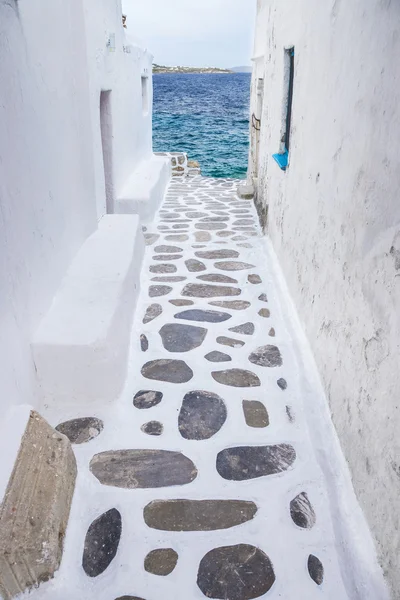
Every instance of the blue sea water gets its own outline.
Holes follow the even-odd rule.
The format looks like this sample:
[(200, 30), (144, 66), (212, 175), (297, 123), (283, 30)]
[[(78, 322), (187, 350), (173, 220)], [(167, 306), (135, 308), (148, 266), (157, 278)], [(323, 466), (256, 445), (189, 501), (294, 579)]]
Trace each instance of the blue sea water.
[(219, 74), (154, 74), (153, 141), (154, 152), (173, 151), (187, 152), (189, 159), (198, 160), (201, 166), (202, 175), (216, 177), (232, 177), (245, 178), (247, 169), (249, 133), (250, 73)]

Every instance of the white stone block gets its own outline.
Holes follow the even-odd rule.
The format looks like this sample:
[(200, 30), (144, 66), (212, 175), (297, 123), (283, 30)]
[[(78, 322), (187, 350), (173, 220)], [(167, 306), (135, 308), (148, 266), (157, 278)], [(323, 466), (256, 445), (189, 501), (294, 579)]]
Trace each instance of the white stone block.
[(144, 240), (138, 215), (106, 215), (99, 223), (98, 230), (89, 237), (76, 256), (67, 272), (48, 312), (37, 331), (32, 344), (33, 354), (43, 401), (48, 404), (53, 403), (84, 404), (114, 400), (118, 397), (125, 379), (132, 319), (140, 285), (140, 271), (144, 250)]

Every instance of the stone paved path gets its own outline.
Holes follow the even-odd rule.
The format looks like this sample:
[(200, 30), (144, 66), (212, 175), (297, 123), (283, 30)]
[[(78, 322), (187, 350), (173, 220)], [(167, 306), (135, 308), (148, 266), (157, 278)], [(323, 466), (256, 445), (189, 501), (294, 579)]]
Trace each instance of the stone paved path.
[[(236, 198), (237, 181), (196, 178), (189, 183), (173, 182), (157, 218), (145, 231), (147, 250), (142, 276), (142, 290), (134, 323), (131, 359), (126, 389), (119, 400), (111, 406), (84, 412), (69, 411), (60, 427), (75, 444), (79, 473), (62, 567), (55, 580), (34, 593), (35, 598), (95, 600), (192, 600), (206, 598), (241, 600), (256, 598), (297, 600), (348, 599), (342, 579), (331, 518), (329, 497), (310, 437), (303, 403), (308, 384), (300, 371), (296, 347), (283, 312), (273, 271), (252, 203)], [(52, 415), (52, 423), (61, 417)]]

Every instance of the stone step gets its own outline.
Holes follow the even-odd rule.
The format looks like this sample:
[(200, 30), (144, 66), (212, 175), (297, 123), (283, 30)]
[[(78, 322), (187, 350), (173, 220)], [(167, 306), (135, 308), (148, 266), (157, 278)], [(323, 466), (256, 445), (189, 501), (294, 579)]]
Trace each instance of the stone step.
[[(34, 410), (25, 412), (26, 426), (0, 509), (0, 593), (4, 600), (8, 600), (30, 588), (53, 577), (60, 564), (63, 550), (63, 543), (68, 521), (77, 472), (76, 462), (69, 440), (63, 435), (56, 431)], [(14, 428), (12, 421), (8, 424), (12, 430), (18, 430), (20, 423)], [(21, 422), (21, 413), (17, 418)]]

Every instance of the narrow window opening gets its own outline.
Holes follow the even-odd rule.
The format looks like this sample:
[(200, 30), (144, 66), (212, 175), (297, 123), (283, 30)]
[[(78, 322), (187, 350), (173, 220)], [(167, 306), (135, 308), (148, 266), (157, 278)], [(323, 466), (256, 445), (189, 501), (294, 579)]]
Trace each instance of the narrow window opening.
[(106, 211), (109, 214), (114, 212), (114, 195), (113, 172), (113, 130), (112, 121), (111, 98), (111, 90), (106, 91), (101, 91), (100, 98), (100, 120), (102, 147), (105, 185), (106, 205)]
[(284, 50), (284, 92), (282, 117), (281, 136), (280, 149), (279, 153), (273, 155), (273, 157), (282, 170), (286, 170), (289, 163), (289, 156), (291, 132), (293, 95), (294, 83), (294, 58), (295, 54), (294, 47), (292, 47)]
[(144, 76), (141, 77), (142, 101), (142, 105), (143, 115), (147, 115), (149, 110), (148, 91), (148, 77)]

